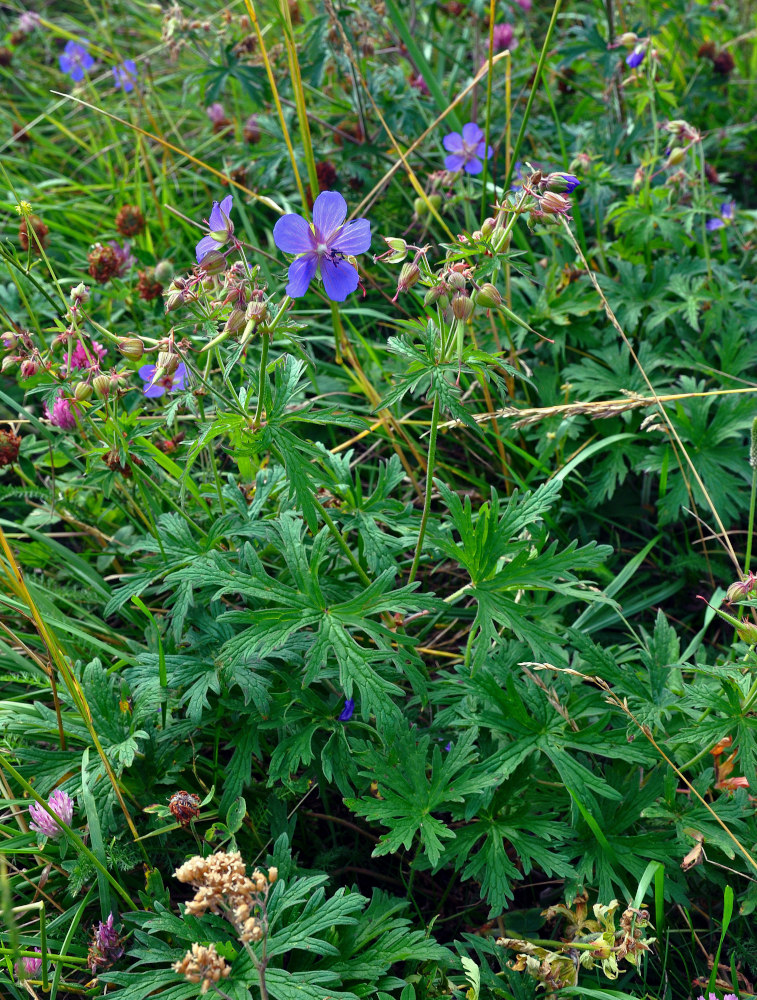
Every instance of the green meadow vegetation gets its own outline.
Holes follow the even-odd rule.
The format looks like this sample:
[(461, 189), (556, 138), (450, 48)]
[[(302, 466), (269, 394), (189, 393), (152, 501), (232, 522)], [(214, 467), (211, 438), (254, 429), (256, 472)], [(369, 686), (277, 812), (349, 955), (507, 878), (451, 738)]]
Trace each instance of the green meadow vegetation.
[(0, 991), (1, 1000), (91, 998), (183, 1000), (530, 1000), (744, 1000), (757, 994), (757, 581), (753, 548), (757, 473), (757, 194), (757, 8), (752, 0), (234, 0), (230, 3), (6, 0), (0, 6)]

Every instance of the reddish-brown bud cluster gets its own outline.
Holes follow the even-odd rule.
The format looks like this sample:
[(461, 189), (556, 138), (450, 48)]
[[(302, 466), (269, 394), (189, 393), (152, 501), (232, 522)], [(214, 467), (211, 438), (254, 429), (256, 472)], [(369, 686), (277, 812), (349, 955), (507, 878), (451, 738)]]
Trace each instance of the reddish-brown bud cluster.
[(0, 468), (11, 464), (16, 461), (19, 451), (21, 440), (20, 436), (16, 434), (11, 430), (0, 429)]
[(18, 236), (22, 249), (39, 255), (48, 245), (49, 241), (48, 237), (49, 229), (39, 216), (32, 214), (23, 218), (19, 227)]
[(116, 215), (115, 226), (119, 233), (126, 237), (132, 237), (141, 233), (145, 227), (145, 220), (143, 214), (138, 206), (128, 204), (121, 207)]
[(155, 277), (155, 270), (152, 266), (138, 271), (138, 278), (137, 289), (139, 297), (144, 300), (149, 301), (159, 297), (163, 291), (163, 286)]
[(30, 143), (31, 138), (25, 126), (17, 122), (13, 122), (11, 127), (12, 129), (12, 141), (23, 143)]
[(177, 821), (182, 827), (187, 827), (193, 818), (199, 817), (200, 813), (200, 798), (195, 794), (182, 790), (174, 793), (169, 802), (169, 810)]
[(0, 67), (7, 67), (11, 65), (13, 57), (12, 51), (6, 47), (0, 47)]
[(246, 142), (251, 145), (257, 144), (262, 136), (258, 124), (257, 116), (253, 114), (246, 121), (243, 131), (243, 136)]
[(95, 281), (102, 284), (107, 283), (111, 278), (119, 273), (120, 263), (118, 255), (113, 247), (97, 243), (92, 248), (88, 254), (89, 267), (88, 272)]
[(714, 42), (709, 41), (702, 44), (698, 51), (698, 57), (710, 59), (713, 64), (713, 68), (715, 72), (723, 76), (729, 76), (735, 67), (735, 63), (731, 53), (724, 49), (719, 52)]

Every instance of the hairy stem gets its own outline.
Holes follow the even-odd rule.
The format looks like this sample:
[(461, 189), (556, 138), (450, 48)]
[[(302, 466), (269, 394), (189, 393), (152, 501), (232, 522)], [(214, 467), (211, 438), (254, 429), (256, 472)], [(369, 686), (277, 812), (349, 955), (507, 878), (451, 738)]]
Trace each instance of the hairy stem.
[(410, 570), (408, 582), (413, 583), (417, 572), (430, 510), (436, 452), (436, 448), (440, 409), (439, 395), (437, 392), (434, 397), (431, 421), (430, 437), (427, 464), (425, 494), (423, 511), (413, 562)]

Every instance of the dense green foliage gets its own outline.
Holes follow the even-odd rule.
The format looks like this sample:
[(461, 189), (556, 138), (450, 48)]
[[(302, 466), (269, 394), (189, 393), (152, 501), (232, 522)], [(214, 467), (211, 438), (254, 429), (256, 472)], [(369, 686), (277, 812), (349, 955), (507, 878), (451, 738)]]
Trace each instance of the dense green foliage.
[[(754, 4), (392, 0), (245, 1), (229, 5), (45, 4), (0, 9), (0, 995), (17, 1000), (41, 989), (52, 996), (175, 1000), (206, 994), (259, 1000), (524, 1000), (538, 995), (679, 1000), (752, 994), (757, 982), (757, 783), (756, 579), (750, 574), (756, 482), (755, 305), (757, 46)], [(349, 216), (297, 245), (292, 213), (309, 220), (345, 196)], [(309, 260), (320, 275), (299, 289), (295, 277)]]

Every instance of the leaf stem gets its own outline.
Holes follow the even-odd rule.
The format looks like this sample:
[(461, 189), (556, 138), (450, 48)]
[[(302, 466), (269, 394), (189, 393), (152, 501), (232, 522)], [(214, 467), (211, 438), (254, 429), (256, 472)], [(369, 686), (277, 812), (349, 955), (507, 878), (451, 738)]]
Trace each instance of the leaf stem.
[(261, 355), (258, 386), (258, 396), (255, 414), (253, 422), (253, 429), (256, 430), (260, 427), (264, 405), (264, 399), (266, 384), (266, 373), (268, 353), (272, 334), (265, 331), (262, 335)]
[(744, 574), (748, 576), (750, 568), (755, 512), (755, 502), (757, 495), (757, 463), (753, 469), (750, 500), (748, 523), (746, 549), (744, 561)]
[(430, 511), (434, 469), (436, 456), (436, 448), (440, 409), (439, 393), (435, 392), (433, 404), (427, 465), (425, 494), (423, 511), (413, 562), (409, 574), (408, 583), (412, 583), (416, 575)]

